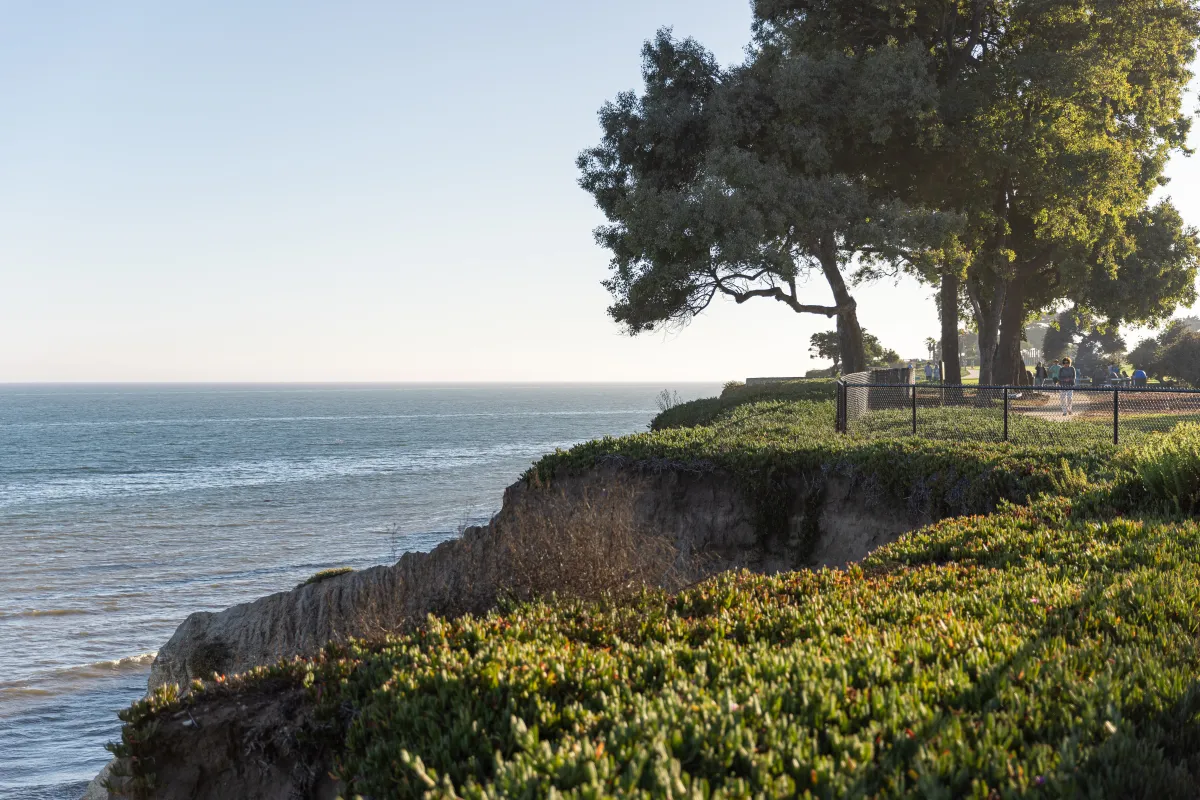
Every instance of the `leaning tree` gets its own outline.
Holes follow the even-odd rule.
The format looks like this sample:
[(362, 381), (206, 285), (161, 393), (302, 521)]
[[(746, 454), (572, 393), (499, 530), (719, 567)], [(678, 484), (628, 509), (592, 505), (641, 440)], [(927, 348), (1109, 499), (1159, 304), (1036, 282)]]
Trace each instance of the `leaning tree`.
[[(835, 318), (843, 370), (854, 373), (868, 366), (862, 331), (847, 279), (857, 263), (888, 264), (943, 246), (959, 223), (959, 217), (906, 201), (883, 176), (928, 130), (938, 92), (921, 47), (892, 43), (859, 53), (832, 46), (797, 48), (786, 39), (759, 39), (744, 64), (723, 70), (701, 45), (663, 31), (643, 49), (644, 93), (624, 93), (601, 110), (602, 142), (580, 155), (581, 185), (594, 196), (609, 223), (597, 230), (597, 240), (612, 253), (611, 274), (605, 285), (615, 299), (608, 313), (632, 334), (686, 323), (721, 296), (740, 304), (761, 298), (778, 302), (798, 313)], [(822, 278), (833, 302), (810, 297), (809, 278)]]

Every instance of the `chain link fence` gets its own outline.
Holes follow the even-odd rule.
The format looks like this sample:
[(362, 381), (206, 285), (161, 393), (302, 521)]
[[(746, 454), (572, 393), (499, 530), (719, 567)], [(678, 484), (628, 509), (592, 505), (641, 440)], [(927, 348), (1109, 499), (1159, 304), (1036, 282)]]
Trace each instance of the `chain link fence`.
[(861, 437), (917, 436), (930, 439), (1008, 442), (1032, 445), (1065, 440), (1120, 443), (1149, 433), (1168, 431), (1181, 422), (1200, 422), (1200, 390), (1143, 387), (1085, 386), (1070, 388), (1055, 386), (1013, 387), (925, 384), (889, 385), (868, 383), (862, 375), (850, 375), (838, 383), (837, 422), (838, 432)]

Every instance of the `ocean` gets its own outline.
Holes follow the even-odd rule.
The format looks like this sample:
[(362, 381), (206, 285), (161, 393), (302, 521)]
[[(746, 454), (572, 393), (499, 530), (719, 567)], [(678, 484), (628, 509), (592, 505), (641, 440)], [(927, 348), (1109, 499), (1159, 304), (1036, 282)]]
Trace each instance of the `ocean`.
[[(222, 608), (293, 587), (321, 568), (391, 564), (407, 551), (427, 551), (468, 525), (484, 522), (499, 509), (503, 491), (541, 454), (594, 438), (646, 430), (662, 386), (636, 385), (295, 385), (80, 385), (42, 386), (0, 385), (0, 768), (0, 797), (10, 800), (76, 799), (109, 757), (103, 746), (120, 735), (116, 712), (142, 695), (153, 655), (190, 612)], [(681, 399), (715, 395), (717, 385), (676, 385)]]

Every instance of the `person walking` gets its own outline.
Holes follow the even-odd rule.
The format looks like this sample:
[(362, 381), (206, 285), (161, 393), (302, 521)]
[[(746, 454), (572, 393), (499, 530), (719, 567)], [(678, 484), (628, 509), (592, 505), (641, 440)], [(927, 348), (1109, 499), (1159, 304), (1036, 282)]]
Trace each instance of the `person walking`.
[(1053, 362), (1048, 369), (1048, 378), (1056, 385), (1058, 385), (1060, 376), (1061, 366), (1058, 362)]
[(1037, 386), (1041, 386), (1044, 384), (1047, 377), (1047, 371), (1045, 365), (1039, 360), (1036, 365), (1035, 370), (1035, 381)]
[(1073, 390), (1076, 382), (1077, 372), (1070, 358), (1063, 358), (1058, 377), (1058, 383), (1060, 387), (1060, 399), (1063, 416), (1073, 416)]
[(924, 370), (927, 383), (933, 381), (933, 368), (931, 363), (927, 363)]

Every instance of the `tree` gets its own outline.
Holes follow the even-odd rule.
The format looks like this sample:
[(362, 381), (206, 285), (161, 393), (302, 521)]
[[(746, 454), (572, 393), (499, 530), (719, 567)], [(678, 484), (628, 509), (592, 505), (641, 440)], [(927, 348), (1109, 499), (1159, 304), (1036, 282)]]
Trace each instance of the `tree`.
[(944, 269), (940, 277), (938, 310), (941, 329), (939, 348), (944, 364), (943, 383), (955, 385), (962, 383), (962, 369), (960, 356), (959, 315), (961, 280), (958, 270)]
[(1048, 333), (1056, 324), (1056, 318), (1055, 314), (1045, 313), (1026, 326), (1025, 341), (1033, 348), (1037, 350), (1045, 357), (1045, 341)]
[(970, 216), (981, 223), (980, 235), (969, 285), (981, 333), (997, 331), (993, 380), (1008, 382), (1020, 364), (1020, 342), (1030, 312), (1066, 298), (1114, 323), (1155, 320), (1195, 296), (1196, 240), (1168, 201), (1149, 208), (1148, 198), (1159, 185), (1168, 154), (1184, 147), (1188, 125), (1180, 107), (1198, 29), (1196, 10), (1185, 0), (1083, 3), (1066, 2), (1014, 3), (1002, 40), (1010, 43), (1009, 58), (995, 60), (988, 71), (998, 90), (984, 106), (1003, 113), (967, 131), (967, 140), (977, 141), (978, 168), (968, 172), (984, 179), (980, 195), (992, 198), (991, 208), (977, 208)]
[[(885, 0), (869, 3), (830, 3), (825, 0), (755, 0), (758, 38), (778, 38), (802, 46), (817, 40), (857, 53), (895, 43), (920, 45), (938, 89), (937, 113), (911, 151), (874, 174), (908, 203), (961, 215), (955, 247), (907, 263), (913, 273), (942, 285), (939, 300), (947, 352), (959, 296), (955, 285), (961, 277), (979, 337), (982, 382), (1014, 380), (1025, 326), (1030, 314), (1066, 299), (1112, 321), (1152, 321), (1168, 314), (1180, 301), (1187, 302), (1195, 276), (1194, 237), (1167, 202), (1150, 209), (1148, 199), (1161, 183), (1167, 156), (1184, 148), (1189, 123), (1180, 109), (1200, 20), (1193, 0)], [(1108, 291), (1115, 285), (1141, 285), (1141, 294)], [(1160, 247), (1166, 241), (1181, 244), (1182, 250)]]
[(864, 337), (869, 365), (877, 368), (890, 367), (896, 364), (901, 360), (896, 350), (883, 348), (877, 338), (864, 333)]
[(1077, 310), (1072, 309), (1062, 312), (1054, 318), (1054, 323), (1047, 327), (1042, 340), (1042, 349), (1044, 358), (1051, 361), (1057, 361), (1068, 355), (1068, 351), (1074, 347), (1080, 330), (1081, 324)]
[(1106, 375), (1109, 365), (1121, 363), (1124, 359), (1126, 350), (1126, 343), (1114, 326), (1102, 329), (1096, 329), (1087, 333), (1078, 345), (1075, 365), (1082, 375)]
[(1184, 342), (1200, 332), (1200, 319), (1194, 316), (1171, 320), (1160, 335), (1146, 338), (1129, 353), (1128, 358), (1135, 367), (1146, 371), (1149, 376), (1162, 379), (1169, 377), (1181, 378), (1194, 386), (1200, 386), (1200, 374), (1193, 374), (1189, 366), (1193, 361), (1191, 354), (1192, 344)]
[[(833, 361), (834, 374), (841, 373), (841, 353), (840, 338), (836, 330), (813, 334), (810, 339), (810, 353), (813, 357)], [(897, 363), (900, 359), (896, 351), (884, 347), (877, 337), (863, 329), (863, 339), (867, 366), (876, 368), (888, 366)]]
[(964, 360), (972, 362), (978, 360), (979, 355), (978, 344), (978, 335), (973, 331), (961, 328), (958, 332), (958, 339), (960, 343), (960, 350), (961, 356)]
[(835, 374), (841, 372), (841, 350), (837, 331), (829, 331), (813, 334), (810, 339), (810, 355), (815, 358), (832, 361)]
[(1172, 321), (1173, 322), (1184, 326), (1187, 330), (1200, 333), (1200, 317), (1194, 316), (1185, 316)]
[(927, 337), (924, 343), (927, 349), (928, 356), (930, 361), (940, 361), (940, 348), (941, 346), (939, 340), (931, 337)]
[[(857, 372), (868, 364), (864, 338), (845, 274), (856, 258), (867, 264), (893, 264), (945, 241), (958, 218), (904, 203), (888, 183), (873, 178), (922, 132), (937, 93), (920, 47), (892, 44), (857, 53), (824, 44), (798, 50), (785, 41), (761, 36), (744, 64), (726, 71), (694, 40), (677, 41), (666, 30), (643, 48), (644, 94), (624, 93), (601, 110), (602, 142), (580, 155), (581, 186), (593, 196), (610, 223), (596, 230), (597, 241), (612, 253), (610, 277), (604, 284), (615, 300), (608, 313), (631, 334), (687, 323), (720, 296), (742, 303), (761, 298), (780, 302), (795, 312), (835, 318), (844, 369)], [(810, 275), (821, 275), (833, 298), (831, 305), (808, 298), (803, 288)]]
[(1200, 335), (1184, 328), (1181, 332), (1170, 344), (1163, 348), (1158, 359), (1158, 364), (1161, 375), (1176, 378), (1193, 387), (1200, 387)]
[(1068, 354), (1074, 353), (1075, 367), (1084, 375), (1098, 374), (1110, 364), (1124, 361), (1126, 344), (1115, 323), (1097, 318), (1085, 309), (1076, 307), (1062, 312), (1055, 317), (1043, 317), (1038, 324), (1044, 327), (1041, 334), (1043, 358), (1056, 362)]
[(1138, 344), (1134, 349), (1129, 352), (1128, 357), (1134, 368), (1143, 370), (1150, 376), (1158, 376), (1158, 343), (1155, 337), (1148, 337)]

